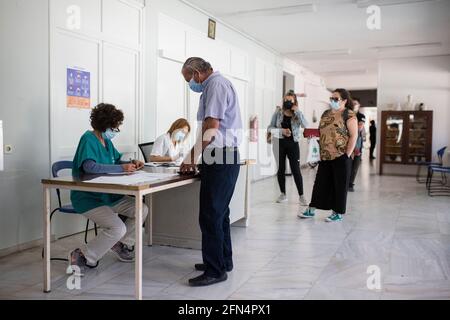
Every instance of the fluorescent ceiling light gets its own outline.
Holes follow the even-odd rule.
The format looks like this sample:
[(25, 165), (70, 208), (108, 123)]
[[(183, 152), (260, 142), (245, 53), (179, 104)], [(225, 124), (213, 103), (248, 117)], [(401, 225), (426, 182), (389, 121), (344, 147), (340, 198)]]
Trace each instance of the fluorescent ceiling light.
[(320, 72), (320, 74), (326, 76), (341, 75), (345, 76), (346, 75), (353, 75), (366, 74), (368, 73), (368, 69), (349, 69), (351, 70), (346, 70), (330, 71)]
[(292, 15), (300, 13), (307, 13), (316, 12), (317, 8), (315, 4), (311, 3), (310, 4), (306, 4), (291, 6), (279, 7), (260, 9), (233, 12), (225, 14), (219, 15), (222, 17), (247, 16), (277, 16)]
[(306, 51), (302, 51), (287, 53), (285, 54), (290, 55), (310, 56), (318, 55), (316, 56), (329, 56), (346, 55), (350, 55), (351, 53), (351, 49), (336, 49), (334, 50), (322, 50)]
[(368, 49), (379, 51), (378, 52), (392, 51), (394, 50), (405, 49), (413, 49), (422, 48), (420, 49), (427, 48), (438, 48), (442, 47), (442, 43), (440, 42), (431, 42), (429, 43), (418, 43), (404, 44), (392, 45), (382, 46), (372, 47)]
[(371, 5), (386, 6), (397, 5), (412, 4), (419, 3), (432, 2), (441, 1), (439, 0), (356, 0), (356, 3), (358, 7), (363, 8), (367, 7)]

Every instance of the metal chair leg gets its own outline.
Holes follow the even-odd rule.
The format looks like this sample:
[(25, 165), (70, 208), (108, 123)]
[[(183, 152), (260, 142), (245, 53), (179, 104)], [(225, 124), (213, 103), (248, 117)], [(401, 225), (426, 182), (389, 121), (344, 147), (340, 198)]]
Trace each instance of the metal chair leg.
[(423, 182), (420, 178), (421, 165), (418, 165), (417, 171), (416, 174), (416, 180), (418, 183), (422, 183)]
[(426, 181), (426, 189), (428, 190), (430, 186), (430, 180), (431, 172), (431, 168), (428, 168), (427, 176)]
[(86, 225), (85, 231), (85, 235), (84, 240), (85, 244), (87, 244), (87, 236), (89, 227), (89, 223), (90, 221), (88, 218)]
[(53, 210), (50, 215), (50, 223), (55, 212), (59, 210), (59, 208), (57, 208)]
[[(64, 258), (50, 258), (51, 261), (68, 261), (68, 259)], [(52, 218), (55, 212), (59, 210), (59, 208), (57, 208), (53, 210), (50, 215), (50, 224), (52, 219)], [(41, 254), (43, 260), (44, 257), (44, 247)]]
[(427, 186), (428, 191), (428, 195), (431, 196), (431, 183), (433, 176), (433, 170), (430, 169), (429, 177), (430, 176), (428, 183), (428, 188)]
[[(87, 238), (88, 233), (89, 229), (90, 220), (88, 219), (86, 224), (85, 235), (84, 241), (86, 245), (88, 243)], [(95, 236), (99, 235), (98, 234), (98, 228), (96, 223), (94, 223), (94, 228)]]

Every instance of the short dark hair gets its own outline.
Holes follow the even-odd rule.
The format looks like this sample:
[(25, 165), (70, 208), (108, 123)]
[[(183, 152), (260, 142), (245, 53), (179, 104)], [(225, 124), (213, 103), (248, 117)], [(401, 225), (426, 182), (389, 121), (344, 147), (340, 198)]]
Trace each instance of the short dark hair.
[(115, 107), (114, 105), (110, 104), (100, 103), (92, 109), (90, 117), (91, 125), (93, 129), (100, 132), (104, 132), (108, 129), (113, 129), (119, 127), (122, 123), (124, 119), (123, 112)]
[(366, 118), (364, 114), (358, 112), (357, 114), (357, 118), (358, 122), (363, 122), (365, 123)]
[(350, 94), (347, 90), (342, 88), (338, 88), (333, 91), (333, 93), (339, 93), (340, 96), (342, 100), (347, 100), (345, 107), (348, 109), (352, 110), (354, 109), (353, 104), (353, 102), (352, 98)]

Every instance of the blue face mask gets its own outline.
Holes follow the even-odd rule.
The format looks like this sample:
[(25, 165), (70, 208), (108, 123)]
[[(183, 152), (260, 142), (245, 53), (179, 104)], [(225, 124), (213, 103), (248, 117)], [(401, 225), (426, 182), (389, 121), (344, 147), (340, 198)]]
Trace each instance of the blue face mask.
[(102, 137), (106, 140), (111, 140), (115, 138), (117, 134), (117, 132), (116, 132), (111, 129), (107, 129), (106, 131), (102, 133)]
[(203, 85), (199, 83), (198, 83), (192, 78), (190, 82), (189, 81), (189, 86), (191, 90), (197, 93), (202, 93), (203, 91)]
[(186, 135), (183, 131), (179, 131), (175, 133), (174, 137), (175, 141), (179, 142), (183, 141)]
[(331, 100), (330, 103), (331, 108), (335, 110), (338, 110), (340, 107), (339, 101), (337, 101)]

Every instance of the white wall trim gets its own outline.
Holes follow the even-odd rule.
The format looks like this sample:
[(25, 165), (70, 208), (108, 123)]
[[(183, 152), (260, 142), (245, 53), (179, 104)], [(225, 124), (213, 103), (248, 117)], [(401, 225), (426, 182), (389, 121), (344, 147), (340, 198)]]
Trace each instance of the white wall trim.
[[(140, 10), (144, 8), (145, 7), (145, 3), (139, 1), (133, 0), (116, 0), (123, 3), (133, 8)], [(104, 1), (106, 0), (102, 0), (102, 2)]]
[(195, 10), (208, 16), (212, 19), (231, 30), (239, 34), (249, 40), (269, 51), (274, 54), (281, 56), (281, 53), (277, 51), (277, 50), (262, 42), (256, 39), (242, 31), (225, 22), (219, 18), (207, 11), (195, 5), (188, 1), (184, 0), (177, 0), (184, 4), (194, 9)]

